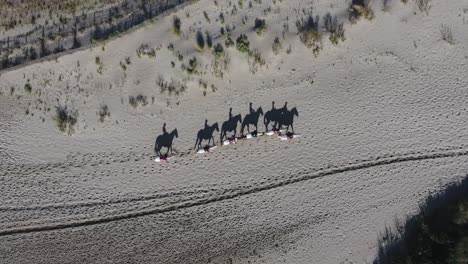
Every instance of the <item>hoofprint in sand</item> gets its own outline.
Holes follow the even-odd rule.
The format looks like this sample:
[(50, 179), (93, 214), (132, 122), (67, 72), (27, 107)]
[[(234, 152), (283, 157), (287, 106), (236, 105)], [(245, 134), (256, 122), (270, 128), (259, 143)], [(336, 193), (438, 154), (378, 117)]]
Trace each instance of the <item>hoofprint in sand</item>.
[[(414, 212), (426, 195), (465, 175), (468, 168), (468, 130), (467, 86), (468, 43), (466, 1), (432, 1), (429, 14), (419, 11), (414, 2), (393, 1), (388, 12), (382, 12), (377, 3), (374, 7), (375, 18), (345, 25), (345, 41), (333, 46), (326, 37), (317, 57), (300, 42), (295, 23), (309, 7), (322, 17), (327, 11), (345, 18), (349, 1), (336, 0), (324, 1), (252, 1), (253, 8), (236, 6), (236, 12), (224, 1), (201, 0), (175, 13), (183, 22), (180, 36), (173, 33), (173, 17), (169, 16), (128, 35), (58, 59), (0, 73), (0, 179), (0, 255), (5, 263), (313, 263), (372, 263), (378, 235), (398, 217)], [(203, 158), (192, 153), (196, 132), (205, 119), (221, 122), (227, 119), (229, 107), (244, 117), (250, 103), (267, 111), (273, 100), (280, 106), (286, 101), (301, 112), (293, 127), (302, 137), (287, 143), (267, 136), (219, 149)], [(196, 31), (210, 31), (214, 43), (224, 43), (219, 15), (222, 11), (225, 18), (224, 25), (237, 25), (232, 34), (233, 42), (243, 32), (249, 37), (251, 50), (259, 50), (266, 65), (255, 64), (254, 56), (238, 52), (235, 47), (227, 48), (230, 64), (221, 79), (208, 73), (216, 68), (212, 51), (195, 48)], [(181, 151), (178, 156), (163, 166), (152, 161), (153, 143), (164, 121), (180, 132), (173, 145)], [(66, 104), (69, 110), (78, 110), (77, 121), (71, 136), (58, 132), (54, 108)], [(255, 18), (267, 18), (267, 31), (260, 36), (252, 29)], [(449, 26), (454, 38), (453, 46), (441, 38), (441, 24)], [(156, 57), (135, 54), (143, 43), (155, 49)], [(189, 62), (196, 55), (200, 74), (187, 73)], [(184, 80), (188, 80), (186, 92), (172, 91)], [(272, 48), (276, 36), (282, 45), (277, 56)], [(204, 10), (211, 20), (205, 19)]]

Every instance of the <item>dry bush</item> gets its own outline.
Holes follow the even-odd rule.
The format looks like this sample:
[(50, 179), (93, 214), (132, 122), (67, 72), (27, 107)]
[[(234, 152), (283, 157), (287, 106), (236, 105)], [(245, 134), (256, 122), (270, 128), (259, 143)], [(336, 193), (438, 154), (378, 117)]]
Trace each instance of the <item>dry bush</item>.
[(372, 19), (374, 16), (374, 14), (371, 7), (371, 1), (373, 0), (352, 0), (351, 5), (349, 11), (349, 19), (352, 23), (356, 23), (359, 18), (363, 17), (367, 19)]
[(430, 2), (430, 0), (415, 0), (416, 4), (421, 12), (423, 12), (427, 14), (428, 14), (431, 7), (429, 4)]
[(212, 69), (213, 75), (218, 78), (223, 78), (225, 72), (229, 71), (230, 61), (231, 63), (231, 58), (228, 52), (224, 51), (221, 56), (218, 57), (217, 58), (215, 54), (215, 59), (211, 65)]
[(100, 122), (104, 122), (104, 121), (106, 117), (110, 117), (110, 112), (108, 106), (106, 104), (102, 104), (104, 105), (101, 105), (98, 112), (99, 120)]
[(140, 57), (143, 55), (145, 55), (149, 57), (149, 58), (153, 58), (156, 57), (156, 53), (155, 49), (150, 47), (149, 44), (144, 43), (143, 45), (142, 43), (136, 51), (136, 52), (139, 58)]
[(198, 67), (199, 65), (197, 60), (196, 57), (193, 57), (193, 58), (189, 60), (189, 63), (187, 67), (184, 63), (183, 65), (182, 63), (181, 68), (184, 72), (185, 70), (189, 75), (193, 75), (198, 73)]
[(282, 49), (282, 45), (280, 41), (279, 37), (276, 36), (273, 43), (272, 48), (274, 54), (277, 55), (279, 54)]
[(24, 87), (24, 88), (27, 93), (31, 93), (32, 91), (32, 87), (30, 83), (28, 82), (27, 82)]
[(63, 105), (58, 105), (60, 106), (56, 106), (56, 114), (55, 119), (57, 126), (61, 132), (68, 133), (66, 134), (70, 135), (74, 133), (74, 127), (77, 122), (78, 118), (78, 111), (76, 110), (70, 110), (67, 105), (61, 106)]
[(333, 18), (330, 13), (328, 13), (323, 17), (325, 30), (330, 34), (329, 40), (335, 45), (339, 43), (340, 38), (343, 42), (345, 40), (344, 33), (343, 23), (339, 23), (336, 14)]
[(216, 59), (220, 59), (222, 56), (224, 52), (224, 49), (221, 43), (218, 43), (214, 46), (213, 51), (214, 55)]
[(181, 31), (181, 20), (178, 16), (174, 16), (173, 19), (173, 30), (176, 35), (180, 35)]
[(170, 82), (167, 82), (162, 75), (159, 75), (157, 80), (156, 82), (160, 89), (160, 93), (163, 93), (168, 92), (169, 95), (175, 95), (177, 96), (183, 93), (187, 90), (187, 87), (185, 83), (178, 81), (173, 78), (172, 77)]
[(257, 18), (256, 17), (254, 25), (254, 29), (258, 35), (261, 35), (266, 32), (267, 28), (266, 24), (266, 20), (265, 19), (261, 19)]
[(142, 106), (146, 106), (148, 104), (147, 97), (147, 96), (140, 94), (135, 97), (133, 96), (129, 96), (129, 104), (134, 108), (136, 108), (141, 105)]
[(455, 43), (451, 29), (446, 25), (442, 24), (440, 30), (443, 41), (444, 40), (449, 43), (449, 44), (454, 45)]
[(318, 54), (322, 47), (322, 34), (319, 30), (319, 17), (317, 16), (314, 18), (312, 14), (308, 14), (307, 16), (297, 20), (296, 25), (301, 42), (313, 51), (314, 55), (318, 55)]
[(255, 74), (258, 70), (258, 69), (266, 64), (265, 60), (262, 56), (261, 52), (256, 48), (255, 48), (250, 51), (249, 54), (249, 59), (248, 61), (249, 65), (249, 69), (252, 74)]

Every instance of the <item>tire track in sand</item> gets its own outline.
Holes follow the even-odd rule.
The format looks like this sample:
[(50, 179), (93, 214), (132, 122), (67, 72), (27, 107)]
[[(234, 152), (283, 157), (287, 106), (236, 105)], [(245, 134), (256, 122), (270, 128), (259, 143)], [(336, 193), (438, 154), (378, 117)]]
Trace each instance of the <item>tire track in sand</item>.
[(135, 211), (104, 217), (100, 217), (74, 221), (44, 225), (38, 225), (0, 230), (0, 236), (47, 231), (86, 226), (107, 223), (115, 221), (123, 220), (155, 214), (165, 213), (181, 209), (194, 207), (231, 199), (264, 191), (273, 189), (300, 182), (323, 177), (336, 174), (398, 163), (446, 158), (455, 157), (468, 156), (468, 149), (460, 149), (455, 149), (437, 152), (437, 151), (425, 153), (418, 153), (398, 155), (393, 155), (385, 157), (381, 157), (371, 160), (357, 162), (338, 167), (332, 167), (315, 171), (307, 171), (301, 172), (290, 178), (285, 180), (272, 182), (261, 185), (247, 186), (242, 189), (225, 190), (222, 194), (212, 197), (205, 197), (194, 200), (185, 201), (181, 203), (171, 204), (161, 207)]

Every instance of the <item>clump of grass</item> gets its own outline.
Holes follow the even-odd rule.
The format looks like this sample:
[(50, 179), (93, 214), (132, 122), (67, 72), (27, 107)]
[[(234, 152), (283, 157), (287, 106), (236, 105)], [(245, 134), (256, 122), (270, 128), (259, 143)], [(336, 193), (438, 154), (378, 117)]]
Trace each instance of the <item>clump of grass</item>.
[(96, 56), (95, 59), (95, 64), (98, 66), (97, 71), (100, 74), (102, 74), (104, 69), (103, 64), (99, 56)]
[(149, 44), (144, 43), (143, 45), (142, 43), (136, 51), (136, 52), (139, 58), (140, 57), (143, 55), (145, 55), (149, 57), (149, 58), (153, 58), (156, 57), (156, 53), (155, 49), (150, 47)]
[(60, 106), (56, 106), (56, 114), (55, 119), (57, 126), (61, 132), (66, 133), (70, 135), (74, 133), (74, 126), (76, 125), (78, 118), (78, 111), (76, 110), (70, 110), (67, 105), (58, 105)]
[(225, 41), (225, 46), (229, 48), (230, 47), (234, 46), (234, 41), (232, 40), (231, 33), (228, 33)]
[(214, 55), (216, 59), (217, 59), (221, 58), (224, 52), (224, 49), (221, 43), (218, 43), (214, 46), (213, 51)]
[(218, 52), (215, 51), (215, 59), (212, 64), (212, 71), (214, 76), (222, 79), (224, 76), (224, 72), (228, 71), (231, 60), (231, 59), (227, 51), (220, 52), (221, 48), (218, 48)]
[(156, 82), (160, 89), (160, 93), (164, 93), (166, 92), (170, 95), (174, 95), (179, 96), (179, 95), (184, 93), (187, 89), (187, 87), (185, 83), (178, 81), (173, 78), (172, 77), (170, 82), (166, 81), (162, 75), (159, 75), (157, 80), (156, 81)]
[(99, 120), (100, 122), (104, 122), (104, 121), (106, 117), (110, 117), (110, 112), (108, 106), (106, 104), (102, 104), (104, 105), (101, 105), (98, 112)]
[(136, 97), (132, 96), (129, 96), (129, 104), (134, 108), (136, 108), (141, 105), (142, 106), (146, 106), (148, 104), (147, 97), (147, 96), (140, 94), (139, 93)]
[(182, 70), (186, 71), (189, 75), (193, 75), (198, 73), (198, 63), (196, 57), (193, 57), (193, 58), (189, 60), (189, 63), (187, 67), (185, 64), (182, 64), (181, 66)]
[(32, 87), (30, 83), (29, 84), (29, 79), (28, 82), (25, 84), (24, 89), (29, 95), (32, 91)]
[(255, 21), (254, 25), (254, 29), (258, 35), (261, 35), (266, 32), (267, 28), (265, 19), (256, 18)]
[(452, 45), (456, 44), (455, 43), (451, 29), (446, 25), (442, 24), (440, 30), (443, 41), (444, 40), (448, 43)]
[(279, 54), (282, 49), (282, 45), (280, 40), (278, 36), (276, 36), (273, 42), (272, 49), (274, 54), (277, 55)]
[(249, 61), (248, 59), (249, 65), (249, 69), (252, 74), (255, 74), (258, 70), (258, 69), (266, 64), (265, 60), (262, 56), (261, 52), (256, 48), (253, 48), (249, 53), (249, 57), (248, 55)]
[(205, 11), (203, 11), (204, 16), (206, 21), (209, 23), (211, 23), (211, 21), (209, 17), (207, 12)]
[(349, 11), (349, 19), (352, 23), (356, 23), (361, 17), (363, 17), (370, 20), (374, 17), (374, 14), (371, 8), (371, 0), (352, 0), (351, 5)]
[(223, 24), (224, 24), (225, 20), (224, 13), (222, 12), (221, 11), (219, 15), (220, 23)]
[(245, 34), (241, 34), (236, 40), (236, 46), (237, 50), (238, 50), (243, 53), (248, 53), (250, 50), (250, 43), (247, 36)]
[(328, 13), (323, 17), (325, 30), (330, 33), (330, 37), (329, 38), (331, 42), (335, 45), (337, 45), (339, 41), (340, 40), (344, 41), (345, 39), (344, 32), (343, 23), (338, 23), (338, 20), (336, 14), (333, 18), (330, 13)]
[(430, 0), (416, 0), (416, 3), (420, 11), (425, 13), (428, 14), (431, 7), (429, 4), (430, 2)]
[(174, 16), (173, 19), (173, 30), (176, 35), (180, 35), (181, 31), (181, 24), (182, 26), (181, 20), (178, 16)]
[(319, 30), (319, 17), (317, 16), (314, 18), (312, 14), (307, 15), (307, 16), (297, 20), (296, 25), (301, 42), (309, 48), (312, 49), (313, 53), (317, 56), (319, 52), (322, 48), (322, 34)]

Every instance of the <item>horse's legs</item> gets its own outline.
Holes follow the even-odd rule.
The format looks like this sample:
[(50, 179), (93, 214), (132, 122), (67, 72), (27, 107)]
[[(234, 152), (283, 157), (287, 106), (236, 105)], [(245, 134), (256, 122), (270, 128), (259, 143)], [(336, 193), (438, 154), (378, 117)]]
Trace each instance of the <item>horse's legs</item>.
[(294, 135), (294, 130), (292, 122), (291, 125), (292, 132)]

